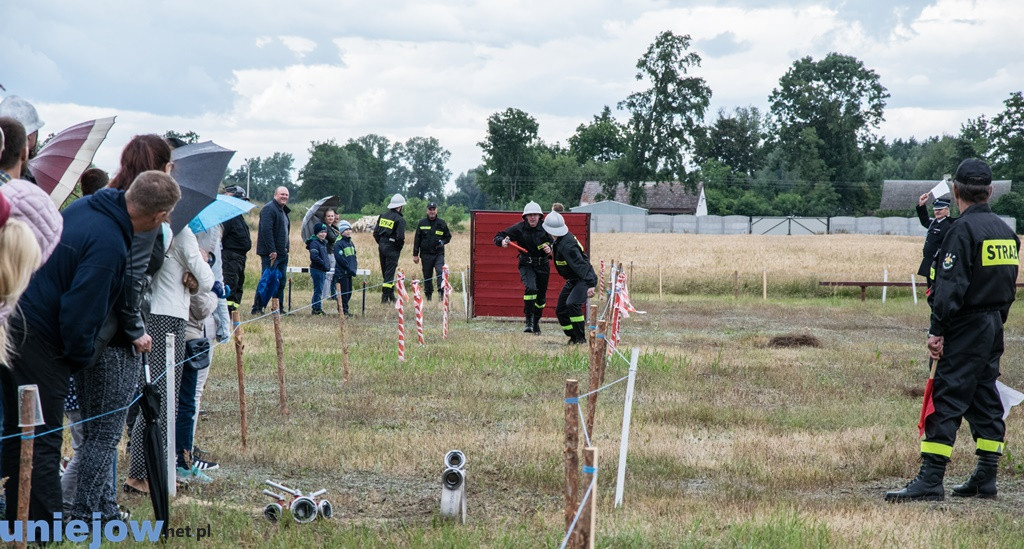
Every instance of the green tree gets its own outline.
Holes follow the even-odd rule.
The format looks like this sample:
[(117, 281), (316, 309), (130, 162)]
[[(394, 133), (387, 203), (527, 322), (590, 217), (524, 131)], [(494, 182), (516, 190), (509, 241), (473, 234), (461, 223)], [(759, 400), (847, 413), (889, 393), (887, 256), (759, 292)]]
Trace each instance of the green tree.
[(770, 119), (777, 143), (781, 144), (791, 160), (802, 153), (790, 147), (799, 143), (801, 133), (806, 128), (813, 128), (817, 136), (825, 145), (818, 149), (828, 171), (828, 179), (834, 182), (847, 208), (854, 210), (866, 208), (860, 187), (850, 184), (863, 181), (865, 174), (864, 150), (876, 143), (874, 132), (884, 118), (884, 108), (889, 95), (876, 73), (854, 57), (831, 52), (820, 61), (815, 61), (809, 56), (796, 61), (780, 80), (779, 85), (770, 95)]
[(530, 194), (536, 184), (534, 176), (539, 125), (533, 117), (520, 109), (509, 108), (504, 111), (493, 114), (488, 118), (488, 127), (486, 139), (478, 143), (484, 154), (484, 173), (478, 173), (478, 184), (494, 200), (506, 207), (521, 197)]
[(243, 164), (236, 169), (225, 181), (225, 185), (238, 185), (244, 188), (249, 187), (249, 195), (253, 200), (265, 202), (271, 200), (277, 187), (283, 186), (289, 189), (292, 199), (297, 200), (300, 193), (292, 178), (294, 158), (290, 153), (277, 152), (266, 159), (259, 157), (245, 159)]
[(448, 203), (455, 206), (460, 206), (467, 210), (475, 210), (486, 209), (488, 202), (488, 197), (482, 190), (477, 183), (478, 174), (484, 167), (480, 167), (468, 171), (458, 176), (455, 180), (456, 191), (447, 197)]
[(451, 176), (451, 172), (445, 167), (452, 154), (443, 147), (435, 137), (414, 137), (405, 142), (403, 150), (403, 159), (408, 171), (409, 182), (406, 191), (409, 195), (429, 199), (438, 199), (442, 197), (444, 187)]
[[(631, 94), (617, 106), (631, 114), (626, 126), (626, 154), (619, 162), (619, 173), (630, 192), (630, 201), (635, 204), (643, 197), (643, 181), (685, 181), (693, 190), (695, 182), (687, 181), (686, 156), (692, 149), (694, 135), (698, 129), (711, 98), (711, 90), (702, 77), (688, 76), (689, 71), (700, 66), (701, 58), (697, 53), (687, 51), (691, 42), (690, 35), (677, 35), (670, 31), (660, 33), (636, 64), (636, 80), (650, 83), (650, 88)], [(616, 182), (610, 182), (604, 192), (610, 195)]]
[(1024, 181), (1024, 94), (1020, 91), (1010, 93), (1010, 98), (1004, 101), (1005, 109), (994, 117), (991, 122), (991, 158), (993, 171), (996, 176), (1018, 182)]
[(303, 198), (315, 200), (332, 195), (339, 196), (341, 211), (352, 211), (359, 206), (355, 200), (355, 191), (359, 186), (361, 178), (358, 161), (344, 148), (331, 139), (323, 142), (312, 142), (309, 150), (310, 158), (306, 165), (299, 171), (299, 179), (302, 183)]
[(1018, 191), (1011, 191), (998, 199), (992, 206), (993, 212), (1002, 215), (1015, 217), (1016, 221), (1016, 232), (1020, 234), (1024, 233), (1024, 194)]
[(576, 133), (568, 139), (570, 153), (581, 166), (589, 161), (604, 163), (616, 160), (625, 154), (626, 146), (623, 126), (615, 120), (609, 107), (605, 106), (600, 115), (594, 117), (592, 122), (586, 125), (580, 124), (576, 129)]
[[(362, 173), (367, 177), (365, 184), (374, 186), (376, 190), (364, 192), (367, 202), (380, 201), (373, 198), (378, 194), (389, 197), (396, 193), (405, 193), (408, 185), (408, 170), (402, 165), (403, 147), (401, 143), (391, 142), (388, 138), (374, 134), (369, 134), (349, 141), (349, 145), (361, 147), (364, 152), (359, 154)], [(347, 146), (348, 150), (353, 151), (353, 147)]]
[(199, 142), (200, 136), (195, 132), (190, 130), (184, 133), (181, 133), (174, 130), (168, 130), (163, 136), (165, 139), (176, 138), (180, 139), (187, 144), (194, 144)]
[(696, 134), (694, 157), (698, 163), (703, 164), (709, 160), (715, 160), (743, 174), (753, 175), (763, 162), (764, 150), (763, 117), (756, 107), (736, 108), (732, 115), (727, 115), (724, 109), (719, 109), (717, 121)]

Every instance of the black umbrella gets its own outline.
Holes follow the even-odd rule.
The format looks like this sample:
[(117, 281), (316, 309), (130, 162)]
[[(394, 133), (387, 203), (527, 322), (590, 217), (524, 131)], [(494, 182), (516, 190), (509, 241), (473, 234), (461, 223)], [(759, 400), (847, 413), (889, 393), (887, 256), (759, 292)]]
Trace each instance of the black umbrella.
[(332, 195), (320, 199), (313, 204), (304, 216), (302, 223), (301, 231), (303, 242), (310, 238), (313, 234), (314, 226), (317, 223), (324, 222), (327, 210), (332, 209), (336, 209), (340, 204), (340, 199), (336, 196)]
[(226, 149), (210, 141), (187, 145), (175, 149), (172, 153), (173, 166), (170, 174), (177, 182), (181, 189), (182, 196), (171, 215), (171, 233), (176, 234), (190, 222), (195, 216), (216, 199), (220, 184), (226, 172), (227, 166), (235, 151)]
[(147, 353), (142, 354), (146, 383), (143, 387), (140, 403), (145, 423), (143, 443), (144, 447), (145, 465), (148, 478), (150, 495), (156, 521), (163, 521), (162, 535), (166, 534), (170, 512), (166, 462), (167, 456), (158, 420), (161, 415), (161, 403), (162, 397), (159, 393), (157, 385), (152, 383)]

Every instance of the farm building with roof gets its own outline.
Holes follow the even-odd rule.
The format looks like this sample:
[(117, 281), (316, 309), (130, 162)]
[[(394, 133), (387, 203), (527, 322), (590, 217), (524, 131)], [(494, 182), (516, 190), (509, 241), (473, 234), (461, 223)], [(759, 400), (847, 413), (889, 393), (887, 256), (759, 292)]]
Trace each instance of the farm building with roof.
[[(689, 192), (681, 182), (644, 182), (643, 185), (647, 196), (643, 202), (634, 206), (646, 209), (649, 214), (666, 214), (670, 215), (685, 214), (695, 214), (699, 200), (702, 184), (693, 193)], [(614, 196), (606, 196), (599, 181), (586, 181), (580, 199), (580, 206), (584, 206), (597, 203), (607, 199), (618, 203), (629, 204), (629, 193), (623, 183), (618, 183), (615, 190)]]

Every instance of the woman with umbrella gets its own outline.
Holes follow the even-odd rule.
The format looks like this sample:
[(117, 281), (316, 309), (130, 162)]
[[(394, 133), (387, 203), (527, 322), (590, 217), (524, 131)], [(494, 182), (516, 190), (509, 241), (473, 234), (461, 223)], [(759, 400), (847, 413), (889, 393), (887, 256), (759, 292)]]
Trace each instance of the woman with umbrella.
[[(147, 309), (145, 300), (152, 274), (163, 264), (164, 246), (162, 231), (158, 228), (133, 235), (122, 291), (113, 310), (101, 327), (96, 348), (97, 356), (93, 365), (76, 373), (74, 381), (82, 417), (95, 419), (82, 424), (82, 440), (74, 456), (73, 469), (77, 471), (77, 484), (65, 488), (66, 498), (73, 502), (70, 513), (75, 519), (90, 520), (93, 512), (100, 512), (103, 520), (120, 518), (112, 472), (127, 413), (123, 408), (133, 399), (141, 374), (141, 355), (163, 347), (163, 341), (154, 339), (146, 322)], [(123, 149), (119, 170), (107, 187), (127, 191), (139, 175), (149, 170), (171, 171), (171, 148), (161, 136), (151, 134), (135, 136)], [(67, 482), (74, 482), (75, 476), (71, 475)]]

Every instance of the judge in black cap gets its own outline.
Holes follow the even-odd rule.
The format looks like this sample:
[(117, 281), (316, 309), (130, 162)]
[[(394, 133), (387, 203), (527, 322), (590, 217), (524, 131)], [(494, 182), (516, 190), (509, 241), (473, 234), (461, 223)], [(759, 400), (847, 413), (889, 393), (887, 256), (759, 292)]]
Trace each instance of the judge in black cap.
[(429, 302), (432, 298), (435, 280), (440, 288), (443, 267), (445, 263), (444, 246), (450, 242), (452, 236), (446, 222), (437, 216), (437, 204), (431, 201), (427, 207), (427, 217), (422, 219), (418, 222), (414, 238), (413, 257), (414, 263), (422, 263), (425, 296)]
[(904, 489), (886, 493), (887, 501), (940, 500), (944, 498), (943, 478), (962, 419), (966, 419), (976, 446), (977, 466), (965, 483), (953, 487), (952, 496), (993, 498), (997, 495), (996, 483), (997, 463), (1004, 450), (1005, 425), (1003, 419), (1003, 407), (996, 385), (1004, 346), (1003, 327), (1014, 299), (1019, 265), (1018, 253), (1020, 244), (1014, 230), (991, 210), (988, 203), (992, 190), (992, 174), (987, 164), (977, 159), (967, 159), (958, 166), (954, 180), (953, 195), (962, 214), (948, 230), (937, 254), (938, 262), (929, 301), (932, 308), (927, 345), (930, 357), (935, 361), (932, 401), (935, 410), (925, 416), (921, 446), (922, 464), (919, 474)]
[(920, 196), (916, 210), (921, 223), (927, 230), (926, 238), (923, 249), (923, 257), (918, 270), (918, 275), (925, 277), (928, 289), (930, 289), (934, 278), (933, 267), (936, 252), (939, 248), (946, 233), (955, 219), (949, 216), (949, 200), (938, 198), (933, 202), (934, 218), (929, 218), (926, 205), (930, 192)]

